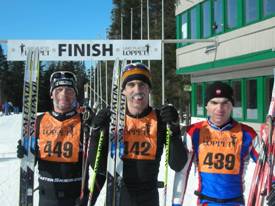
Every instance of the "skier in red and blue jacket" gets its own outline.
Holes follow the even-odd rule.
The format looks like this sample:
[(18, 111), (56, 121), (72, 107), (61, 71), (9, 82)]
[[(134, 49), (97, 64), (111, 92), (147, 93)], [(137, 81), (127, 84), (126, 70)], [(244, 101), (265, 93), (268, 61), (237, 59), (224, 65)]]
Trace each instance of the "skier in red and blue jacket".
[(253, 128), (234, 120), (231, 116), (234, 104), (232, 88), (227, 84), (220, 82), (215, 82), (208, 86), (206, 96), (206, 107), (208, 116), (207, 120), (199, 122), (189, 126), (186, 131), (186, 144), (189, 152), (188, 157), (188, 162), (182, 170), (175, 175), (173, 202), (173, 206), (178, 206), (183, 205), (184, 196), (187, 184), (189, 171), (191, 167), (192, 161), (196, 164), (198, 172), (198, 189), (194, 192), (198, 197), (198, 205), (207, 206), (219, 206), (224, 205), (233, 206), (244, 206), (245, 204), (243, 193), (244, 191), (244, 177), (250, 156), (256, 163), (258, 157), (259, 147), (257, 135)]

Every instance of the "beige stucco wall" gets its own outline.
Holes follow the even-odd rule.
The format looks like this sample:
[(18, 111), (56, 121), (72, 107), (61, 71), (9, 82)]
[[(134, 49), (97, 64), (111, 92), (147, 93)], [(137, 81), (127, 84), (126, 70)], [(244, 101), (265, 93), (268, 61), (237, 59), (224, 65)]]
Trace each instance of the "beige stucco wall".
[(208, 46), (214, 43), (196, 43), (177, 49), (176, 53), (177, 57), (177, 68), (186, 67), (199, 64), (230, 58), (266, 50), (271, 49), (275, 52), (275, 17), (259, 22), (236, 30), (219, 35), (216, 39), (218, 43), (217, 49), (211, 50), (210, 52), (206, 52)]
[(190, 8), (199, 3), (205, 1), (203, 0), (177, 0), (176, 3), (176, 7), (175, 14), (177, 15)]

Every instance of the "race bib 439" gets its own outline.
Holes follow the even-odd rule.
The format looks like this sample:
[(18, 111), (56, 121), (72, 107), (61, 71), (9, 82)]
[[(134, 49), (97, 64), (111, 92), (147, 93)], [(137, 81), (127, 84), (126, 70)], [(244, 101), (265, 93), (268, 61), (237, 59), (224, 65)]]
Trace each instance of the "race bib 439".
[(239, 125), (228, 131), (219, 131), (212, 129), (210, 126), (206, 125), (200, 130), (200, 136), (198, 152), (199, 168), (198, 168), (200, 172), (212, 173), (227, 174), (239, 174), (240, 170), (241, 153), (242, 139), (242, 133), (241, 129)]

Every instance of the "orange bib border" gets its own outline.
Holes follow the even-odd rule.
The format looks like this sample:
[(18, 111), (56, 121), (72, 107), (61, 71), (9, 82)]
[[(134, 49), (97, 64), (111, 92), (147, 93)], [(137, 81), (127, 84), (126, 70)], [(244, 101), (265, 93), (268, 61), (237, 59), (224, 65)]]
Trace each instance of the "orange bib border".
[(157, 118), (156, 114), (153, 110), (150, 114), (145, 117), (136, 119), (126, 115), (124, 133), (124, 145), (125, 145), (123, 158), (127, 159), (148, 160), (155, 160), (156, 156), (157, 146)]
[(198, 161), (198, 168), (200, 172), (210, 173), (227, 174), (239, 174), (240, 170), (241, 160), (241, 153), (243, 133), (242, 132), (240, 124), (236, 126), (230, 130), (223, 131), (219, 131), (212, 128), (205, 122), (202, 126), (199, 136)]
[(53, 117), (47, 112), (42, 118), (40, 124), (39, 135), (39, 139), (38, 143), (40, 154), (40, 159), (49, 161), (58, 162), (78, 162), (79, 154), (79, 148), (81, 128), (81, 119), (79, 114), (76, 115), (69, 119), (62, 121), (57, 120)]

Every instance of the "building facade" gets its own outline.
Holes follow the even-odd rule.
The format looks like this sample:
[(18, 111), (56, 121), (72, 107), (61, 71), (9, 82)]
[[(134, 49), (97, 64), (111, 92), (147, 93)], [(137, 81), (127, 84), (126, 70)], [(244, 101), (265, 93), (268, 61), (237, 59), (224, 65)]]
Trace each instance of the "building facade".
[(217, 41), (213, 43), (181, 43), (177, 45), (176, 56), (177, 54), (177, 74), (182, 75), (190, 75), (192, 86), (192, 104), (191, 108), (192, 118), (192, 122), (196, 121), (207, 116), (204, 103), (205, 92), (207, 85), (212, 82), (218, 80), (226, 82), (232, 86), (234, 91), (235, 104), (233, 111), (233, 117), (237, 120), (250, 124), (257, 130), (259, 130), (260, 125), (265, 119), (269, 105), (272, 91), (273, 81), (273, 70), (275, 67), (275, 0), (178, 0), (176, 8), (177, 39), (212, 39)]

